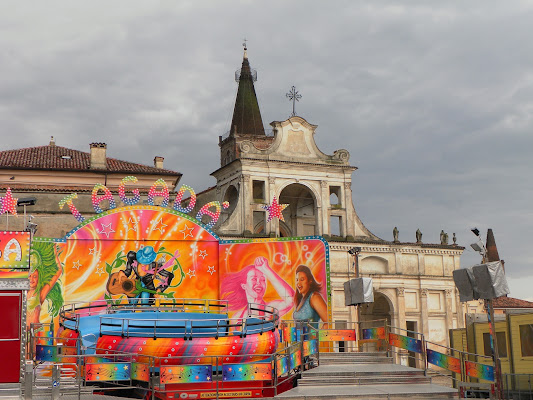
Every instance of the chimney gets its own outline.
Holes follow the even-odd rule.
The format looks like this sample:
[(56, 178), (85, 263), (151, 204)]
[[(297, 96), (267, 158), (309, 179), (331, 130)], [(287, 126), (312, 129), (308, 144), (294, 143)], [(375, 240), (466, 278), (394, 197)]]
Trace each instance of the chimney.
[(154, 167), (159, 169), (163, 169), (163, 167), (164, 157), (156, 156), (154, 159)]
[(107, 145), (104, 143), (90, 143), (90, 169), (106, 169), (106, 151)]
[(53, 146), (52, 147), (56, 145), (55, 142), (55, 140), (53, 136), (52, 135), (50, 141), (49, 146)]

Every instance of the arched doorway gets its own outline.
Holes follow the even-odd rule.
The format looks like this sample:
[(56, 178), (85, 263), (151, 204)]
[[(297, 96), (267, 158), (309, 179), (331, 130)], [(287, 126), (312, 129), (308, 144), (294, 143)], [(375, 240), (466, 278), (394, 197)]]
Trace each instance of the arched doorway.
[(225, 222), (233, 212), (237, 205), (239, 197), (239, 192), (236, 186), (230, 185), (227, 189), (224, 195), (223, 201), (229, 202), (230, 206), (226, 209), (222, 209), (220, 219), (221, 223)]
[(283, 189), (279, 196), (279, 204), (290, 204), (283, 212), (285, 223), (282, 230), (280, 227), (280, 236), (312, 236), (318, 234), (317, 217), (317, 203), (314, 194), (309, 188), (304, 185), (295, 183), (288, 186)]
[[(386, 320), (388, 325), (391, 325), (392, 317), (394, 312), (393, 309), (393, 304), (385, 294), (378, 292), (374, 292), (374, 302), (365, 304), (360, 306), (360, 320), (363, 321)], [(366, 324), (365, 327), (368, 327), (370, 325), (381, 326), (383, 323), (378, 321), (372, 324)]]

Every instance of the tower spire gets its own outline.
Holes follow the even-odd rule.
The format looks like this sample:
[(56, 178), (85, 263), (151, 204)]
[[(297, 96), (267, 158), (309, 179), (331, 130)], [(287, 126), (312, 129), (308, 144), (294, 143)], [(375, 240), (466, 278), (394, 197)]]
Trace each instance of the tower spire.
[(258, 135), (265, 136), (265, 133), (254, 85), (254, 83), (257, 79), (257, 74), (255, 70), (251, 69), (248, 59), (246, 42), (246, 38), (243, 43), (244, 51), (242, 66), (240, 70), (236, 72), (235, 77), (239, 85), (236, 98), (230, 133), (232, 135), (238, 134), (241, 135)]
[(486, 247), (487, 253), (487, 261), (490, 262), (495, 261), (499, 261), (500, 259), (497, 248), (494, 235), (493, 230), (489, 228), (487, 231)]

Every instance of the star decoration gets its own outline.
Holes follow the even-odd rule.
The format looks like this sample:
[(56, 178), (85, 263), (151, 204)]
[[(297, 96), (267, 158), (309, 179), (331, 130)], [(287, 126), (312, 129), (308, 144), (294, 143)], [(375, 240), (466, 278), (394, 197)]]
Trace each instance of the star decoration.
[(208, 266), (208, 271), (206, 271), (212, 275), (216, 272), (215, 269), (215, 267), (213, 266)]
[(282, 212), (285, 208), (289, 206), (289, 204), (279, 204), (277, 199), (278, 198), (274, 197), (271, 205), (266, 205), (261, 207), (266, 210), (267, 210), (269, 214), (267, 220), (267, 222), (271, 221), (274, 218), (278, 218), (279, 220), (284, 221), (284, 218)]
[(162, 235), (165, 231), (165, 227), (169, 225), (163, 223), (162, 220), (162, 218), (161, 217), (158, 221), (154, 221), (153, 226), (153, 230), (159, 230)]
[(96, 231), (100, 234), (105, 234), (108, 239), (110, 234), (115, 232), (116, 231), (111, 228), (112, 223), (110, 222), (111, 223), (104, 225), (102, 222), (101, 226), (101, 230), (99, 232), (98, 230)]
[(124, 221), (126, 220), (122, 220), (124, 228), (126, 229), (126, 233), (127, 235), (130, 230), (137, 232), (138, 223), (136, 219), (132, 217), (126, 222)]
[(192, 231), (194, 231), (194, 228), (189, 228), (186, 223), (185, 225), (185, 228), (183, 230), (179, 231), (184, 234), (184, 238), (182, 239), (185, 239), (190, 236), (192, 239), (193, 237)]
[(11, 190), (8, 186), (5, 197), (1, 198), (0, 199), (0, 215), (6, 213), (10, 213), (13, 215), (17, 215), (16, 207), (18, 198), (13, 198), (11, 191)]
[(98, 274), (100, 276), (105, 273), (103, 269), (103, 266), (100, 266), (96, 268), (96, 270), (95, 274)]
[(79, 260), (78, 260), (74, 262), (72, 268), (77, 269), (79, 272), (79, 269), (82, 265)]
[(89, 255), (97, 255), (98, 253), (96, 243), (94, 247), (89, 249)]
[(207, 251), (205, 250), (200, 250), (199, 258), (200, 257), (202, 257), (205, 261), (205, 257), (207, 256)]
[(195, 277), (196, 277), (195, 270), (192, 270), (190, 268), (187, 274), (190, 278)]

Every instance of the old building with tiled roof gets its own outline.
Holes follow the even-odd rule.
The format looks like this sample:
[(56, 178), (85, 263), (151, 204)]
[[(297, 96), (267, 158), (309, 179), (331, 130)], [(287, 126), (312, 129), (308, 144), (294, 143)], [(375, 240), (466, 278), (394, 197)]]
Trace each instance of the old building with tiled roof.
[[(95, 184), (100, 183), (105, 185), (112, 193), (117, 194), (119, 184), (124, 177), (130, 175), (135, 176), (139, 181), (134, 185), (144, 196), (157, 179), (164, 179), (172, 193), (182, 177), (181, 173), (163, 168), (164, 157), (155, 156), (153, 167), (107, 157), (105, 143), (90, 143), (88, 152), (57, 146), (53, 137), (48, 145), (26, 148), (0, 151), (0, 196), (9, 186), (15, 198), (36, 198), (35, 205), (27, 207), (26, 212), (33, 217), (32, 222), (38, 225), (37, 235), (48, 237), (61, 237), (77, 224), (67, 206), (60, 210), (59, 203), (64, 197), (77, 192), (76, 207), (85, 216), (94, 215), (95, 212), (91, 202), (91, 194)], [(0, 229), (23, 230), (29, 218), (12, 217), (0, 219)], [(23, 207), (18, 207), (18, 213), (23, 214)], [(117, 207), (122, 205), (116, 195)]]

